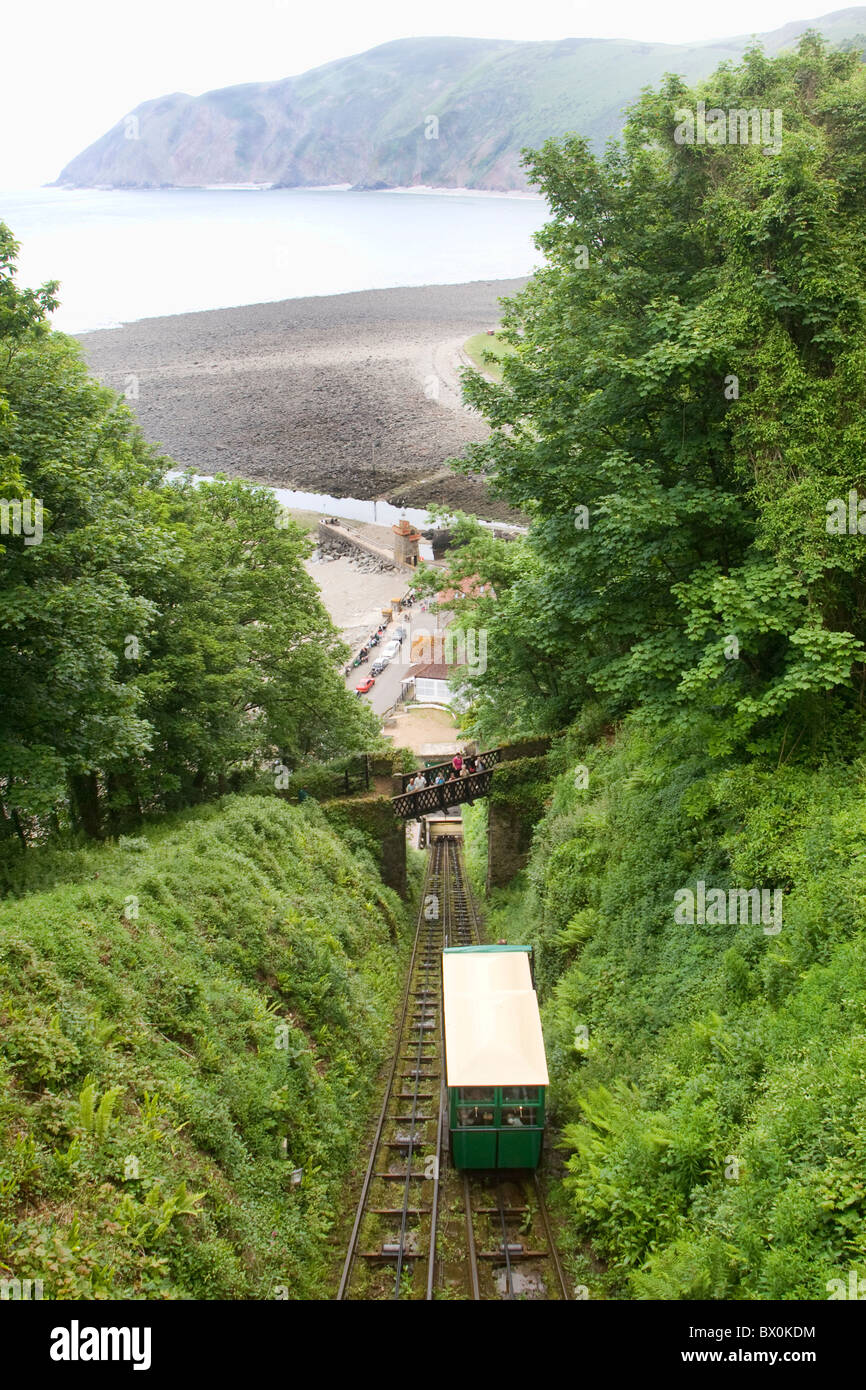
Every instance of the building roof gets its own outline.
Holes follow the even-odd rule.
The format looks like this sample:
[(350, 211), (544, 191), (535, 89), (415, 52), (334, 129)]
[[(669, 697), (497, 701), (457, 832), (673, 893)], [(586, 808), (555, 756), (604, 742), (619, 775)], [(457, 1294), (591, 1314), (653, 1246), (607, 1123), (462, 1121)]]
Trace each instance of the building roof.
[(449, 1087), (480, 1086), (547, 1086), (549, 1082), (538, 1004), (530, 973), (528, 947), (490, 949), (477, 947), (446, 950), (443, 954), (443, 979), (446, 1083)]
[(444, 663), (429, 662), (410, 666), (405, 679), (426, 679), (439, 680), (447, 682), (450, 674), (450, 667)]
[(461, 580), (458, 589), (448, 588), (438, 592), (436, 596), (437, 603), (446, 603), (458, 597), (479, 597), (488, 594), (495, 598), (495, 592), (491, 583), (480, 583), (480, 575), (476, 573)]

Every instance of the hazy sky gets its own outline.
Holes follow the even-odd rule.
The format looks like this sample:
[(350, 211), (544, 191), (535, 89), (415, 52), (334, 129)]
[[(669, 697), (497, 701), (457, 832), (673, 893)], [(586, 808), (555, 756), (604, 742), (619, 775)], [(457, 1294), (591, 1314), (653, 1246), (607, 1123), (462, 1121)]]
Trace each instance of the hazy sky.
[(577, 0), (445, 0), (411, 4), (404, 0), (338, 0), (319, 4), (304, 0), (145, 0), (25, 0), (3, 14), (3, 73), (0, 88), (0, 188), (31, 188), (54, 179), (65, 163), (143, 100), (179, 90), (194, 94), (228, 84), (281, 78), (399, 37), (453, 35), (535, 40), (585, 36), (679, 42), (754, 33), (831, 10), (809, 8), (807, 0), (729, 0), (723, 5), (696, 5), (693, 0), (608, 0), (602, 5)]

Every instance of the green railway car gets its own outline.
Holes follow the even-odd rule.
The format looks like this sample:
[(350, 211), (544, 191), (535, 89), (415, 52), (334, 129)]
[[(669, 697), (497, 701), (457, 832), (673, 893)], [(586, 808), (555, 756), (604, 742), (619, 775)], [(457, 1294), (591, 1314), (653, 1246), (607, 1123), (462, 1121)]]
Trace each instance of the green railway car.
[(443, 988), (446, 1084), (448, 1092), (450, 1146), (453, 1164), (459, 1169), (534, 1169), (540, 1161), (543, 1141), (546, 1086), (549, 1082), (538, 1004), (531, 971), (531, 947), (500, 945), (447, 948), (443, 951)]

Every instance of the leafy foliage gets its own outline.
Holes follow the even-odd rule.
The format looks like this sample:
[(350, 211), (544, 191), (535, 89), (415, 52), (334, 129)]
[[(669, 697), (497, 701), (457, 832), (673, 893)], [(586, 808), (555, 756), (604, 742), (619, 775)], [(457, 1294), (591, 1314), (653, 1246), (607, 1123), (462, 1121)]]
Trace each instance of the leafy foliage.
[[(866, 1265), (866, 1205), (863, 1078), (866, 1067), (866, 948), (862, 862), (866, 854), (865, 765), (769, 768), (709, 758), (699, 737), (685, 744), (658, 739), (632, 721), (614, 743), (588, 744), (572, 734), (558, 750), (563, 765), (550, 808), (537, 827), (531, 863), (523, 880), (498, 901), (488, 924), (490, 934), (535, 942), (552, 1087), (552, 1112), (569, 1155), (566, 1180), (575, 1247), (589, 1242), (607, 1272), (592, 1274), (593, 1296), (653, 1298), (827, 1298), (827, 1281)], [(673, 895), (698, 879), (726, 888), (742, 883), (784, 887), (782, 930), (765, 934), (759, 925), (677, 925)], [(575, 786), (575, 764), (590, 768), (589, 788)]]
[[(757, 48), (694, 91), (672, 76), (633, 107), (622, 144), (596, 160), (578, 137), (546, 144), (529, 165), (554, 214), (538, 240), (549, 263), (506, 308), (501, 386), (469, 373), (466, 394), (493, 427), (468, 461), (533, 520), (527, 539), (508, 545), (466, 533), (453, 556), (452, 575), (497, 573), (497, 602), (467, 600), (460, 618), (490, 621), (495, 661), (472, 680), (478, 731), (564, 730), (550, 759), (560, 772), (525, 874), (491, 908), (490, 934), (535, 942), (552, 1084), (550, 1109), (566, 1152), (574, 1268), (595, 1296), (677, 1299), (824, 1299), (831, 1279), (866, 1270), (866, 974), (863, 690), (866, 686), (866, 551), (859, 527), (828, 528), (828, 503), (864, 494), (866, 150), (866, 76), (858, 51), (830, 53), (810, 34), (794, 53), (770, 60)], [(701, 101), (709, 108), (781, 110), (784, 134), (777, 156), (756, 146), (676, 143), (677, 113)], [(745, 886), (783, 894), (780, 931), (749, 924), (688, 925), (675, 917), (676, 894), (701, 882), (724, 891)]]
[(7, 499), (37, 499), (43, 508), (41, 541), (17, 533), (4, 536), (0, 575), (0, 836), (16, 829), (23, 844), (71, 823), (94, 835), (121, 828), (143, 812), (176, 808), (235, 787), (266, 762), (288, 766), (374, 744), (377, 734), (368, 712), (346, 692), (337, 672), (343, 648), (303, 564), (310, 541), (294, 523), (285, 521), (271, 493), (240, 482), (167, 483), (167, 463), (144, 444), (124, 403), (86, 375), (76, 343), (45, 328), (54, 288), (20, 292), (13, 283), (15, 243), (0, 225), (0, 490)]
[[(0, 1265), (18, 1278), (43, 1278), (50, 1298), (248, 1298), (325, 1296), (329, 1287), (327, 1235), (342, 1211), (345, 1184), (388, 1042), (406, 926), (402, 905), (379, 881), (368, 857), (351, 854), (311, 800), (298, 807), (255, 796), (169, 818), (126, 845), (22, 855), (22, 896), (0, 908)], [(300, 1186), (291, 1183), (291, 1170), (303, 1168)]]

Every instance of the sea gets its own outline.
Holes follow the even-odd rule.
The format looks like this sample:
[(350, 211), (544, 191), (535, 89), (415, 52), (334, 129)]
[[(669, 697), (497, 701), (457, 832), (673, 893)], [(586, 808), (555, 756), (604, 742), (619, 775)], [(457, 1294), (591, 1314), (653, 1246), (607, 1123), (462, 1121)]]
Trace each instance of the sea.
[(547, 202), (537, 196), (453, 191), (352, 191), (344, 188), (283, 190), (252, 188), (140, 190), (80, 190), (45, 188), (24, 192), (0, 192), (0, 216), (20, 244), (18, 283), (34, 288), (49, 279), (60, 280), (60, 306), (53, 316), (53, 327), (73, 335), (144, 318), (308, 296), (374, 289), (525, 276), (543, 261), (532, 238), (549, 216)]

